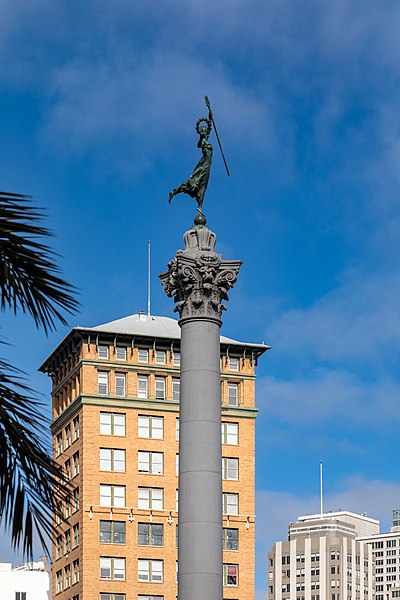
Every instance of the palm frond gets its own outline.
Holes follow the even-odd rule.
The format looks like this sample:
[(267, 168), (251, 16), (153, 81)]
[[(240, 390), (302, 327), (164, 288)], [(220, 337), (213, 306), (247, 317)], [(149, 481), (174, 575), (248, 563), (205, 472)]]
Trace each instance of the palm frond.
[(68, 486), (61, 468), (50, 458), (44, 433), (45, 427), (42, 404), (33, 396), (33, 392), (24, 382), (23, 373), (0, 358), (0, 521), (11, 534), (11, 543), (14, 548), (22, 548), (25, 555), (32, 559), (34, 531), (46, 549), (46, 535), (50, 535), (54, 530), (51, 518), (51, 512), (59, 512), (59, 502), (66, 496)]
[(42, 326), (46, 333), (54, 329), (56, 321), (67, 324), (62, 311), (72, 314), (79, 306), (75, 296), (75, 288), (60, 277), (60, 270), (54, 260), (56, 255), (50, 247), (40, 240), (52, 236), (51, 231), (40, 225), (44, 215), (41, 209), (34, 209), (29, 196), (4, 192), (0, 192), (0, 304), (2, 311), (9, 307), (16, 314), (18, 307), (32, 316), (37, 326)]

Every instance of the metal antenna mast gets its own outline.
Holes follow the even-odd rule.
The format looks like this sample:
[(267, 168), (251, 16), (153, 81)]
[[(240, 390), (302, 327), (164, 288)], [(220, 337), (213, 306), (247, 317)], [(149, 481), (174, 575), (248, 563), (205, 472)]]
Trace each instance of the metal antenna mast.
[(148, 288), (147, 292), (148, 292), (147, 312), (150, 317), (151, 297), (150, 278), (150, 266), (151, 248), (151, 244), (149, 239), (148, 242)]
[(323, 511), (323, 463), (321, 459), (320, 462), (320, 513), (322, 519)]

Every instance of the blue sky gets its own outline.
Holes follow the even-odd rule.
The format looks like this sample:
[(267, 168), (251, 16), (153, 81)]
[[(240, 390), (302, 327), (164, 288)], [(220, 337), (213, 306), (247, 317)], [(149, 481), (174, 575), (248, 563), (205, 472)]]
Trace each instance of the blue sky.
[[(381, 519), (386, 529), (390, 524), (391, 509), (400, 505), (399, 445), (400, 397), (399, 357), (400, 227), (399, 190), (400, 176), (400, 88), (398, 70), (400, 7), (394, 0), (361, 0), (347, 1), (295, 0), (162, 1), (158, 3), (31, 0), (3, 0), (0, 28), (0, 125), (2, 133), (1, 187), (5, 190), (32, 194), (39, 205), (46, 208), (65, 276), (80, 289), (81, 311), (69, 324), (91, 326), (146, 309), (146, 240), (152, 241), (152, 313), (172, 316), (172, 303), (163, 293), (156, 277), (182, 244), (182, 233), (192, 224), (195, 203), (185, 195), (174, 198), (172, 206), (167, 204), (168, 192), (188, 177), (198, 159), (194, 122), (205, 114), (204, 93), (211, 99), (231, 173), (228, 179), (217, 151), (204, 208), (225, 258), (242, 258), (244, 263), (224, 320), (223, 333), (239, 339), (269, 343), (273, 349), (261, 359), (258, 371), (257, 513), (258, 517), (258, 595), (263, 597), (265, 563), (263, 555), (275, 539), (285, 539), (288, 524), (301, 513), (318, 511), (318, 460), (324, 459), (326, 509), (346, 508)], [(61, 328), (47, 339), (28, 319), (3, 315), (2, 334), (14, 343), (7, 355), (29, 373), (37, 390), (49, 397), (49, 382), (35, 370), (68, 330)], [(11, 557), (6, 541), (0, 549), (0, 561)]]

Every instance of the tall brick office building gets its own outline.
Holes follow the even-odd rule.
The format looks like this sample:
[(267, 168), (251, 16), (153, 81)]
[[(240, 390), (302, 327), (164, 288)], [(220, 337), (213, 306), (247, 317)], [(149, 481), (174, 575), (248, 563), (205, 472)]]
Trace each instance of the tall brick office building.
[[(180, 341), (180, 329), (175, 319), (137, 314), (93, 328), (75, 327), (40, 367), (52, 378), (52, 426), (54, 455), (63, 466), (71, 481), (71, 494), (63, 507), (64, 521), (58, 524), (58, 531), (53, 542), (53, 598), (60, 600), (176, 600), (177, 537)], [(254, 505), (255, 435), (255, 367), (259, 356), (268, 348), (264, 345), (245, 343), (221, 337), (221, 360), (223, 481), (224, 599), (252, 600), (254, 596), (254, 545), (255, 509)]]

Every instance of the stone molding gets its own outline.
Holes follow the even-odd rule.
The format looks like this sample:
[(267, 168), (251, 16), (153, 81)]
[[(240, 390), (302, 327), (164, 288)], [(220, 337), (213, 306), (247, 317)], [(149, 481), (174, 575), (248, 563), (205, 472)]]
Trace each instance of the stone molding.
[(238, 260), (234, 261), (223, 260), (222, 255), (214, 251), (217, 236), (207, 227), (195, 226), (184, 234), (185, 250), (178, 250), (176, 256), (168, 264), (168, 270), (160, 275), (161, 280), (165, 293), (177, 303), (174, 312), (178, 312), (181, 318), (202, 317), (221, 320), (222, 311), (227, 309), (221, 302), (229, 300), (227, 292), (235, 283), (242, 262)]

